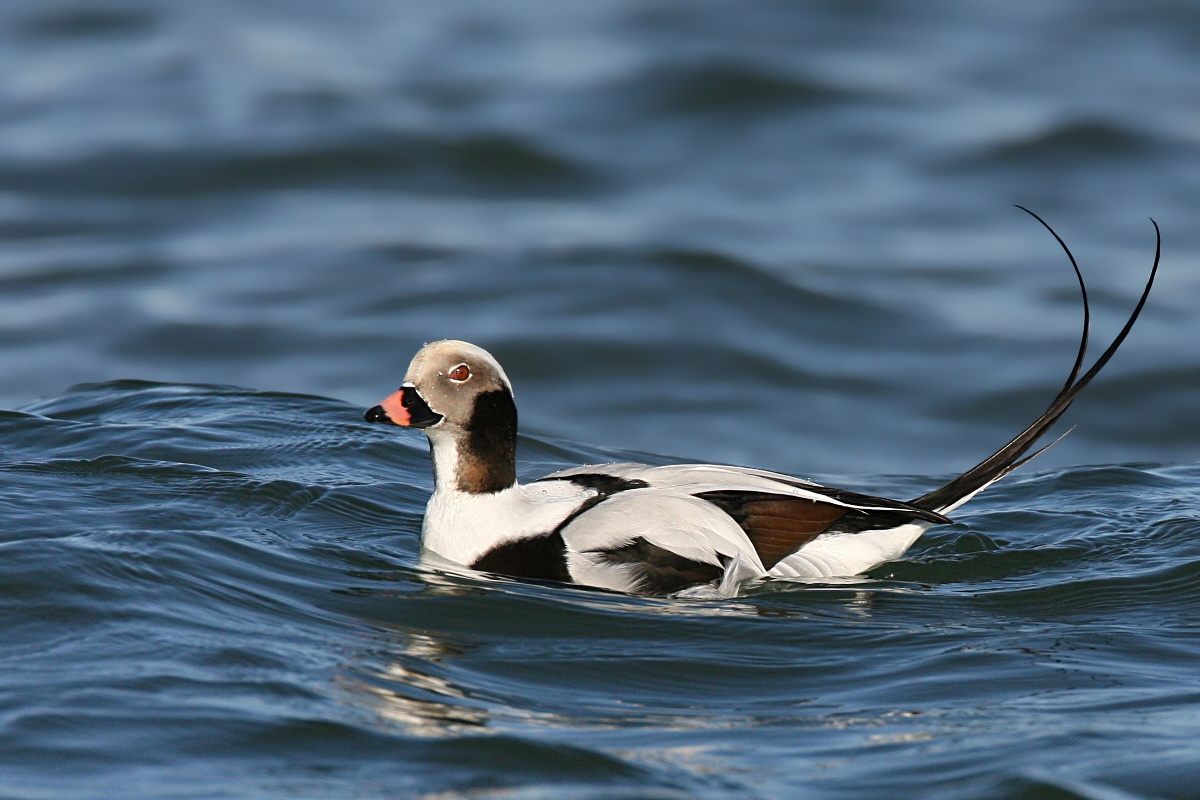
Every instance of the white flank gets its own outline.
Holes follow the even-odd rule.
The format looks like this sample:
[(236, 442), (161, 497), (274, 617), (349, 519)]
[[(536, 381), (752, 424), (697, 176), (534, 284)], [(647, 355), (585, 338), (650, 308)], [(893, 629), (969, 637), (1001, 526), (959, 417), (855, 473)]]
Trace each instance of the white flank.
[(879, 565), (899, 558), (930, 527), (929, 523), (922, 522), (903, 525), (889, 529), (851, 533), (832, 533), (820, 536), (776, 564), (768, 573), (770, 577), (807, 580), (858, 575)]

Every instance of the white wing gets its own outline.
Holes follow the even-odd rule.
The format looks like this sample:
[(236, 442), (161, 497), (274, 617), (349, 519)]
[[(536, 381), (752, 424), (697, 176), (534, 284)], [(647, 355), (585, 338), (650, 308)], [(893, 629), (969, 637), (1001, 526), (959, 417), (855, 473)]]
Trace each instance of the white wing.
[(688, 580), (697, 583), (720, 579), (721, 592), (729, 591), (733, 584), (764, 576), (805, 579), (855, 575), (901, 555), (939, 516), (901, 502), (831, 488), (777, 473), (745, 468), (703, 464), (652, 466), (630, 463), (576, 467), (547, 475), (546, 483), (578, 481), (599, 486), (608, 480), (614, 483), (603, 502), (582, 512), (563, 529), (570, 573), (577, 582), (628, 592), (663, 592)]
[[(736, 561), (760, 577), (767, 572), (744, 531), (729, 515), (710, 503), (684, 492), (661, 489), (643, 488), (620, 492), (581, 514), (563, 528), (562, 534), (567, 550), (568, 569), (576, 582), (627, 592), (653, 589), (655, 571), (665, 571), (677, 576), (681, 572), (711, 573), (710, 580), (722, 577), (726, 565)], [(630, 546), (638, 549), (637, 560), (624, 560), (621, 553)]]
[[(680, 490), (692, 494), (716, 491), (760, 492), (795, 497), (867, 511), (907, 510), (919, 511), (906, 503), (824, 486), (811, 481), (779, 473), (743, 467), (707, 464), (689, 464), (653, 466), (629, 462), (574, 467), (553, 473), (540, 480), (568, 479), (574, 476), (605, 475), (627, 481), (642, 481), (651, 488)], [(935, 519), (938, 515), (924, 512)]]

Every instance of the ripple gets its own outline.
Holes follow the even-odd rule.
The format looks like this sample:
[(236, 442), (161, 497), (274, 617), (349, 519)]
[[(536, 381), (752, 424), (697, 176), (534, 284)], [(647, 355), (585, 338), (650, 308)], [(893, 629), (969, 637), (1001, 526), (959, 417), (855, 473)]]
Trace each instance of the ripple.
[(747, 62), (710, 60), (695, 64), (656, 69), (631, 81), (630, 85), (642, 98), (643, 102), (660, 113), (670, 115), (749, 115), (808, 109), (844, 100), (851, 95), (848, 91), (816, 80), (787, 72), (777, 67), (766, 67)]
[[(584, 786), (607, 797), (658, 786), (666, 796), (726, 796), (752, 787), (702, 743), (736, 738), (763, 746), (787, 731), (789, 758), (822, 759), (834, 752), (875, 754), (888, 774), (897, 775), (886, 753), (943, 745), (964, 725), (993, 742), (1010, 725), (1004, 714), (1038, 715), (1037, 691), (1094, 691), (1057, 708), (1058, 719), (1169, 714), (1176, 704), (1126, 692), (1173, 681), (1190, 665), (1195, 648), (1184, 636), (1200, 595), (1199, 518), (1186, 504), (1163, 509), (1159, 497), (1186, 494), (1200, 473), (1194, 465), (1084, 467), (1037, 475), (980, 496), (956, 526), (935, 530), (914, 555), (862, 579), (826, 585), (768, 584), (739, 599), (638, 598), (436, 570), (418, 563), (418, 537), (429, 469), (421, 443), (358, 424), (345, 403), (311, 396), (130, 380), (89, 384), (0, 417), (7, 444), (0, 470), (0, 501), (10, 528), (0, 540), (6, 589), (0, 607), (18, 620), (8, 652), (11, 684), (22, 694), (57, 669), (60, 692), (40, 705), (0, 706), (20, 764), (85, 763), (152, 738), (178, 762), (190, 753), (241, 753), (254, 766), (279, 760), (322, 764), (336, 786), (349, 774), (395, 767), (414, 788), (452, 775), (456, 785)], [(746, 281), (774, 281), (754, 269), (705, 254), (655, 252), (682, 273), (744, 269)], [(552, 464), (626, 455), (526, 436), (522, 445)], [(900, 489), (929, 482), (920, 476), (893, 476), (880, 482)], [(94, 726), (119, 728), (120, 736), (102, 741), (85, 733)], [(1009, 709), (971, 723), (981, 702)], [(947, 755), (945, 769), (966, 769)]]
[[(1195, 796), (1200, 489), (1195, 406), (1196, 275), (1196, 24), (1187, 5), (1016, 4), (782, 3), (449, 3), (168, 3), (151, 0), (11, 0), (0, 5), (0, 372), (11, 411), (0, 412), (0, 794), (32, 798), (746, 798)], [(421, 563), (418, 534), (432, 479), (424, 436), (361, 422), (421, 341), (442, 335), (476, 340), (501, 354), (523, 398), (522, 475), (611, 458), (672, 462), (671, 454), (838, 475), (838, 484), (910, 497), (1014, 430), (1054, 392), (1072, 351), (1037, 350), (1025, 328), (1061, 306), (1071, 342), (1079, 314), (1063, 273), (1039, 275), (1046, 240), (1014, 234), (1003, 205), (1014, 199), (1052, 216), (1084, 262), (1098, 313), (1124, 315), (1146, 254), (1145, 214), (1164, 223), (1164, 281), (1123, 354), (1076, 409), (1081, 429), (1060, 447), (976, 499), (898, 562), (856, 580), (762, 585), (734, 600), (630, 597), (501, 579)], [(309, 391), (290, 395), (227, 384)]]
[(955, 166), (976, 165), (999, 167), (1031, 167), (1063, 162), (1085, 163), (1100, 159), (1131, 159), (1161, 150), (1162, 142), (1128, 126), (1102, 119), (1078, 119), (1057, 123), (1033, 134), (993, 144), (955, 160)]
[(511, 196), (553, 196), (598, 192), (606, 181), (586, 163), (522, 137), (498, 131), (439, 137), (400, 131), (376, 131), (329, 140), (227, 146), (220, 150), (194, 148), (185, 152), (165, 150), (111, 150), (77, 159), (29, 165), (0, 161), (0, 181), (34, 195), (64, 196), (118, 194), (136, 197), (190, 196), (342, 185), (363, 189), (393, 189), (401, 182), (408, 191), (462, 194), (502, 192)]
[(25, 18), (23, 27), (26, 32), (37, 36), (52, 39), (75, 39), (149, 33), (157, 23), (156, 15), (144, 9), (121, 8), (113, 7), (106, 8), (80, 5), (73, 7), (69, 5)]
[(1057, 616), (1090, 615), (1125, 611), (1136, 607), (1195, 611), (1200, 605), (1200, 560), (1180, 564), (1161, 565), (1116, 576), (1079, 578), (1051, 585), (1040, 585), (981, 594), (981, 599), (988, 604), (1016, 608), (1043, 608)]

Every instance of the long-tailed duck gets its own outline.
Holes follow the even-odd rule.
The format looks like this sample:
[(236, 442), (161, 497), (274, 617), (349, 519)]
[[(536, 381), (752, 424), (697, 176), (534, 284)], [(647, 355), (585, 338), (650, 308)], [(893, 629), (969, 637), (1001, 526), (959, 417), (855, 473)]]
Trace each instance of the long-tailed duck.
[(1046, 448), (1028, 452), (1114, 354), (1129, 333), (1146, 302), (1159, 265), (1161, 242), (1157, 224), (1155, 260), (1144, 290), (1124, 327), (1090, 369), (1080, 375), (1087, 346), (1090, 312), (1084, 279), (1067, 245), (1041, 218), (1034, 215), (1056, 238), (1075, 270), (1083, 301), (1083, 331), (1073, 367), (1061, 390), (1041, 415), (1005, 445), (950, 482), (908, 501), (879, 498), (760, 469), (704, 464), (657, 466), (623, 462), (566, 469), (522, 486), (516, 479), (517, 413), (511, 383), (497, 360), (477, 345), (451, 340), (428, 343), (415, 354), (400, 388), (366, 413), (366, 420), (425, 430), (431, 446), (435, 484), (422, 527), (422, 552), (484, 572), (526, 579), (559, 581), (631, 593), (665, 594), (707, 585), (723, 596), (735, 594), (741, 584), (760, 578), (815, 579), (856, 575), (901, 556), (930, 526), (951, 521), (945, 515)]

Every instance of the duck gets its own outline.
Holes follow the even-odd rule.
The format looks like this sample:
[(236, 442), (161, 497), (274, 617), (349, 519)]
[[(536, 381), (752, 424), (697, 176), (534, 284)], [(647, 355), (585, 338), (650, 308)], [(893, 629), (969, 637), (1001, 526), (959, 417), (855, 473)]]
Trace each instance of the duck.
[(730, 598), (754, 583), (770, 580), (817, 582), (854, 577), (900, 558), (930, 527), (951, 523), (951, 512), (1058, 441), (1033, 449), (1124, 342), (1145, 305), (1158, 270), (1162, 236), (1155, 221), (1155, 259), (1143, 292), (1123, 328), (1087, 371), (1082, 370), (1089, 339), (1090, 309), (1082, 272), (1067, 245), (1042, 218), (1021, 206), (1053, 235), (1073, 267), (1082, 299), (1083, 330), (1071, 371), (1055, 398), (1027, 427), (974, 466), (944, 484), (910, 500), (888, 499), (763, 469), (717, 464), (592, 464), (563, 469), (527, 483), (517, 481), (518, 416), (513, 387), (500, 362), (482, 347), (458, 339), (428, 342), (416, 352), (398, 389), (365, 413), (365, 421), (424, 431), (430, 447), (435, 484), (421, 525), (422, 559), (501, 577), (568, 584), (635, 595), (680, 595), (698, 591)]

